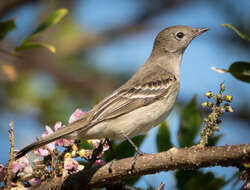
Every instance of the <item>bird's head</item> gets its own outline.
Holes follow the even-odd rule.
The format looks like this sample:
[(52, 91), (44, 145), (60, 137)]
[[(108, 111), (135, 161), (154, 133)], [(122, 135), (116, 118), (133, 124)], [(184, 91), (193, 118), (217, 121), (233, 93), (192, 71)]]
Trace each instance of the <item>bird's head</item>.
[(177, 26), (173, 26), (166, 28), (159, 33), (156, 38), (154, 44), (153, 52), (157, 53), (183, 53), (186, 48), (193, 39), (203, 33), (209, 30), (207, 29), (209, 28), (196, 28), (188, 26), (184, 26), (181, 25)]

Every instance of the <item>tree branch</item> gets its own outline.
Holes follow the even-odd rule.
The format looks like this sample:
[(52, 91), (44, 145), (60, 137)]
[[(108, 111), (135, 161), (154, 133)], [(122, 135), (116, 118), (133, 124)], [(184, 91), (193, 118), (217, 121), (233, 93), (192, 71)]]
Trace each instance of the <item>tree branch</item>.
[[(150, 154), (138, 157), (136, 161), (135, 168), (131, 171), (131, 165), (133, 158), (128, 158), (120, 160), (114, 161), (112, 167), (112, 173), (109, 173), (108, 166), (109, 168), (110, 162), (96, 171), (90, 178), (86, 187), (99, 187), (103, 186), (124, 180), (132, 177), (144, 175), (149, 174), (153, 174), (162, 171), (166, 171), (180, 169), (195, 169), (203, 167), (220, 166), (228, 167), (229, 166), (240, 166), (242, 163), (250, 161), (250, 144), (243, 145), (228, 146), (214, 147), (203, 147), (195, 146), (187, 148), (172, 148), (167, 151), (155, 154)], [(83, 180), (79, 180), (79, 176), (82, 179), (81, 172), (71, 176), (64, 182), (68, 186), (68, 180), (72, 182), (71, 185), (75, 186), (75, 183), (81, 183)]]
[[(83, 189), (89, 189), (93, 187), (101, 187), (120, 182), (133, 177), (165, 171), (180, 169), (197, 169), (203, 167), (221, 166), (226, 167), (231, 166), (240, 167), (242, 163), (250, 161), (250, 144), (244, 144), (242, 145), (211, 147), (204, 147), (196, 146), (185, 148), (172, 148), (167, 151), (155, 154), (149, 154), (138, 157), (136, 161), (135, 167), (132, 171), (131, 166), (133, 158), (129, 158), (113, 161), (112, 169), (112, 173), (109, 172), (110, 163), (107, 164), (99, 168), (94, 167), (90, 170), (83, 170), (77, 173), (72, 174), (68, 176), (63, 175), (63, 177), (57, 177), (49, 181), (42, 183), (37, 189), (47, 189), (49, 188), (66, 190)], [(32, 188), (21, 188), (26, 190)]]

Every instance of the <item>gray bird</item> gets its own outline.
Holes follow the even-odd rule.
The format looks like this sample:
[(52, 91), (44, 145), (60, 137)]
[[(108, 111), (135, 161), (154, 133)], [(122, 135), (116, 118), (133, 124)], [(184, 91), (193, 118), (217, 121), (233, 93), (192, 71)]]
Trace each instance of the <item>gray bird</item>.
[(154, 42), (152, 53), (148, 59), (136, 73), (124, 84), (94, 107), (81, 118), (75, 122), (38, 141), (31, 144), (21, 150), (17, 153), (16, 158), (20, 158), (30, 151), (38, 148), (51, 142), (61, 138), (72, 139), (96, 139), (100, 138), (117, 139), (129, 139), (141, 133), (145, 133), (153, 127), (164, 121), (171, 111), (175, 103), (178, 94), (180, 82), (180, 67), (184, 51), (192, 40), (199, 35), (208, 30), (208, 28), (195, 28), (188, 26), (171, 26), (161, 31), (157, 36)]

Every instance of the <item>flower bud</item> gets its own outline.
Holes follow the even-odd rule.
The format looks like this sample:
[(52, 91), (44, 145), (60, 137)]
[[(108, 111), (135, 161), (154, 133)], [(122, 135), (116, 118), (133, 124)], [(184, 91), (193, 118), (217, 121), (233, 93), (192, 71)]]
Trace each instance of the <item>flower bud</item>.
[(207, 102), (203, 102), (201, 105), (203, 106), (201, 107), (207, 107), (208, 102), (207, 104)]
[(224, 92), (225, 88), (224, 82), (222, 83), (221, 83), (220, 87), (220, 91), (221, 93)]
[(223, 97), (224, 100), (228, 102), (232, 102), (232, 99), (233, 97), (227, 94)]
[(214, 96), (213, 92), (210, 91), (206, 93), (205, 96), (209, 98), (213, 97)]
[(207, 106), (210, 107), (214, 106), (213, 105), (213, 103), (211, 102), (207, 102)]
[(226, 112), (233, 112), (233, 108), (230, 106), (226, 106), (226, 108), (225, 106)]
[(215, 125), (213, 128), (214, 131), (219, 131), (219, 129), (220, 129), (218, 125)]
[(68, 151), (64, 156), (64, 158), (71, 158), (71, 155)]
[(72, 148), (73, 151), (77, 151), (78, 149), (77, 145), (75, 143), (74, 145), (73, 143)]
[(78, 152), (79, 156), (82, 158), (86, 157), (85, 152), (85, 150), (84, 149), (80, 149)]
[(217, 99), (220, 100), (221, 98), (221, 94), (217, 94)]

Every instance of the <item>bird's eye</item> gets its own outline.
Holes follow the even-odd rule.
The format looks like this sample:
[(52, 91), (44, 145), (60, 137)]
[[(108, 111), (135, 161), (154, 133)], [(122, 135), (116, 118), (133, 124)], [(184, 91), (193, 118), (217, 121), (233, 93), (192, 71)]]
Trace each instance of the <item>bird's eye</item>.
[(180, 38), (180, 39), (184, 37), (184, 33), (183, 32), (179, 32), (175, 35), (179, 38)]

